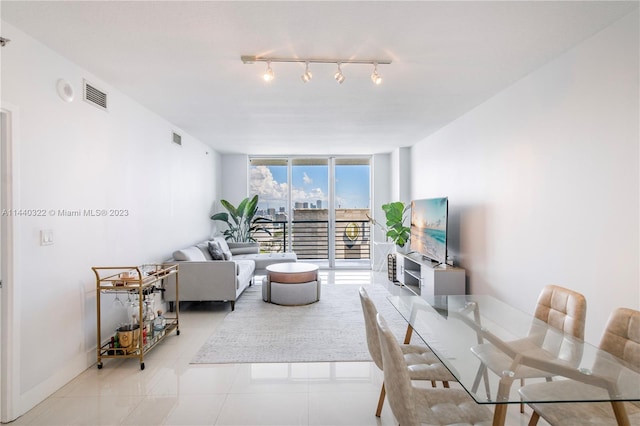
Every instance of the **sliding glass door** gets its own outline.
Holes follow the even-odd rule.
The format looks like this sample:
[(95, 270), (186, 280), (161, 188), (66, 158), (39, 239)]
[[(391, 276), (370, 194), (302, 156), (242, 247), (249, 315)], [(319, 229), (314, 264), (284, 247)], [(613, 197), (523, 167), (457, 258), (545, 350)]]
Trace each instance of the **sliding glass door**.
[(333, 160), (334, 184), (333, 223), (334, 221), (335, 261), (334, 266), (339, 267), (369, 268), (370, 264), (371, 253), (370, 226), (367, 217), (370, 213), (370, 163), (369, 158), (337, 158)]
[(291, 162), (292, 190), (291, 199), (293, 208), (292, 221), (292, 249), (300, 259), (314, 260), (319, 263), (330, 260), (329, 206), (329, 161), (325, 158), (293, 158)]
[(322, 157), (258, 158), (250, 159), (250, 170), (249, 189), (250, 195), (259, 195), (259, 213), (273, 221), (270, 225), (271, 235), (263, 232), (255, 237), (261, 242), (261, 251), (294, 251), (301, 260), (317, 263), (322, 266), (370, 268), (370, 227), (366, 216), (369, 212), (370, 201), (370, 158), (330, 158)]

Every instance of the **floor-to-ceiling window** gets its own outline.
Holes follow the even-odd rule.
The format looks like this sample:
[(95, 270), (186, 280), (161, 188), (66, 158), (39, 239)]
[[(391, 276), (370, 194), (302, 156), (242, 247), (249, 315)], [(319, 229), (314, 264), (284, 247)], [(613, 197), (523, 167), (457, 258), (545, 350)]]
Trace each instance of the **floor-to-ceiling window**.
[(370, 228), (367, 218), (370, 206), (370, 158), (330, 157), (298, 157), (264, 158), (256, 157), (250, 159), (250, 170), (249, 189), (250, 195), (259, 195), (259, 214), (270, 219), (271, 236), (264, 232), (257, 235), (262, 251), (294, 251), (301, 260), (316, 262), (323, 266), (336, 267), (370, 267)]

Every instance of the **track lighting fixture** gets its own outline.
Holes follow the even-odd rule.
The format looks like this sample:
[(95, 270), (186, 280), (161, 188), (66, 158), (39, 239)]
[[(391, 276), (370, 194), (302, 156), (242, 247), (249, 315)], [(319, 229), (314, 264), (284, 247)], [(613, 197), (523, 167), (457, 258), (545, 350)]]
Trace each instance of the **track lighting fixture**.
[(306, 63), (305, 72), (301, 77), (304, 83), (309, 82), (312, 78), (312, 74), (309, 69), (309, 62), (307, 61)]
[(267, 82), (271, 82), (274, 78), (275, 76), (273, 71), (270, 66), (270, 61), (268, 61), (267, 64), (267, 69), (263, 75), (263, 79)]
[(381, 59), (348, 59), (328, 58), (324, 59), (316, 58), (289, 58), (267, 57), (252, 56), (248, 55), (244, 55), (240, 57), (244, 64), (252, 64), (258, 62), (267, 62), (267, 70), (263, 75), (263, 79), (268, 82), (274, 80), (274, 73), (270, 65), (272, 62), (277, 63), (282, 63), (286, 62), (293, 63), (305, 63), (305, 71), (301, 78), (304, 83), (309, 82), (312, 78), (312, 74), (309, 68), (309, 63), (336, 64), (338, 68), (334, 75), (334, 79), (339, 83), (342, 84), (346, 78), (341, 69), (341, 65), (346, 64), (362, 64), (373, 65), (374, 69), (371, 75), (371, 81), (376, 85), (382, 84), (382, 79), (377, 70), (377, 65), (386, 65), (391, 64), (391, 60)]
[(371, 79), (374, 84), (379, 85), (382, 83), (382, 79), (380, 75), (378, 74), (377, 69), (377, 63), (374, 63), (374, 70), (372, 74), (371, 75)]
[(341, 84), (344, 82), (345, 78), (345, 77), (341, 70), (341, 65), (339, 61), (337, 64), (337, 71), (334, 75), (335, 80), (339, 83)]

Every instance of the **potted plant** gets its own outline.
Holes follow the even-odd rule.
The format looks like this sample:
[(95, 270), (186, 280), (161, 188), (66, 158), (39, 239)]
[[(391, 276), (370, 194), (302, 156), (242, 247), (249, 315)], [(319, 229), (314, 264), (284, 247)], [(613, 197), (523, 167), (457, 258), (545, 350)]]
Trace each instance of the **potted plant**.
[(247, 197), (239, 203), (237, 207), (226, 200), (220, 200), (221, 204), (228, 211), (217, 213), (211, 216), (211, 220), (220, 221), (226, 223), (227, 229), (222, 232), (227, 241), (235, 243), (255, 243), (254, 233), (258, 231), (263, 231), (271, 236), (271, 232), (262, 224), (271, 222), (271, 220), (260, 216), (256, 216), (258, 207), (258, 194), (251, 198)]
[(408, 242), (410, 237), (410, 228), (404, 225), (406, 212), (410, 208), (400, 201), (383, 204), (382, 208), (385, 213), (386, 219), (386, 236), (392, 240), (399, 248), (403, 249)]

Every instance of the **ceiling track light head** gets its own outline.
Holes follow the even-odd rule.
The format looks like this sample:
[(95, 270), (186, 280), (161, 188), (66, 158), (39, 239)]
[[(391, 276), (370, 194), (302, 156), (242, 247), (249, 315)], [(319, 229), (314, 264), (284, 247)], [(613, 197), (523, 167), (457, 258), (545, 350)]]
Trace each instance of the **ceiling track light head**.
[(341, 70), (341, 63), (339, 62), (337, 62), (337, 67), (338, 67), (337, 71), (334, 75), (335, 80), (340, 84), (344, 83), (345, 77)]
[(304, 83), (309, 82), (312, 78), (312, 74), (309, 69), (309, 62), (307, 61), (306, 63), (305, 72), (301, 77)]
[(379, 85), (382, 83), (382, 79), (380, 75), (378, 74), (377, 69), (377, 63), (374, 63), (374, 70), (372, 74), (371, 75), (371, 79), (374, 84)]
[(275, 76), (273, 71), (270, 66), (271, 61), (267, 62), (267, 69), (263, 75), (263, 79), (267, 82), (271, 82), (273, 80)]

